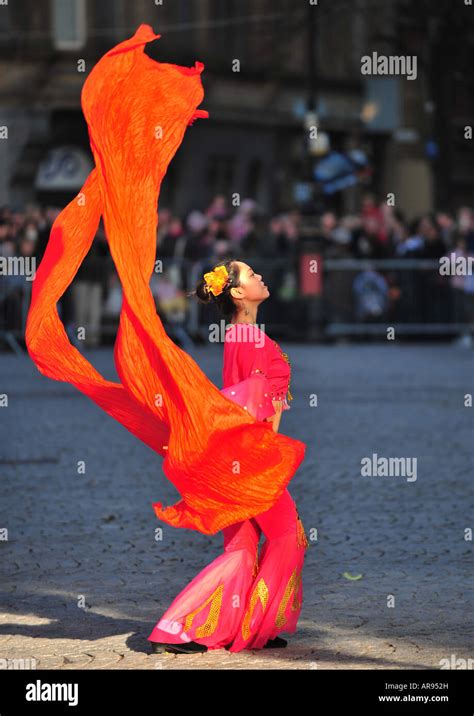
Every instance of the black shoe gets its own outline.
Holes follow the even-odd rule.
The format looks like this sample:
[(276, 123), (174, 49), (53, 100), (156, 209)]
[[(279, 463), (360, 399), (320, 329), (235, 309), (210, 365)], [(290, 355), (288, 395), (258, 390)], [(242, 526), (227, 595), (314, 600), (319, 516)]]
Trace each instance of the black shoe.
[(151, 641), (151, 652), (154, 653), (162, 653), (165, 651), (165, 647), (168, 646), (167, 644), (158, 642)]
[[(263, 648), (282, 648), (287, 647), (288, 641), (278, 636), (273, 639), (267, 641)], [(224, 649), (228, 650), (230, 646), (232, 646), (233, 642), (228, 643), (230, 644), (225, 645)]]
[(288, 642), (284, 639), (278, 636), (273, 639), (269, 639), (266, 643), (263, 648), (283, 648), (287, 646)]
[(208, 647), (202, 644), (192, 641), (188, 642), (184, 642), (179, 644), (164, 644), (164, 651), (169, 653), (184, 654), (191, 654), (204, 652), (208, 652)]

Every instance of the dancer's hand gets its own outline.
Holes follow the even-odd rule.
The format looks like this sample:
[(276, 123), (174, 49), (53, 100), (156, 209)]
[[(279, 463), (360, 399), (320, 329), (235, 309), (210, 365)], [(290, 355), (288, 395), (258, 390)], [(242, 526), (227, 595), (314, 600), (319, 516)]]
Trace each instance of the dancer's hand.
[(272, 399), (272, 404), (275, 410), (275, 413), (280, 414), (282, 413), (283, 404), (283, 400), (279, 399), (279, 400)]
[(271, 421), (274, 432), (278, 432), (282, 413), (283, 401), (281, 400), (272, 400), (272, 404), (276, 413), (272, 416), (267, 418), (267, 421)]

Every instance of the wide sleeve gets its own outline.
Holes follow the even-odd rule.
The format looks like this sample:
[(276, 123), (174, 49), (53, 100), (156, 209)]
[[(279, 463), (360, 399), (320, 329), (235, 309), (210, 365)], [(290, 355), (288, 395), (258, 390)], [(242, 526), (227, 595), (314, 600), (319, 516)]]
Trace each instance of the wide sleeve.
[(264, 420), (275, 413), (272, 401), (273, 390), (269, 376), (269, 361), (267, 343), (258, 343), (254, 341), (243, 341), (233, 343), (227, 354), (229, 370), (224, 371), (224, 383), (225, 387), (221, 390), (222, 394), (239, 404), (258, 420)]

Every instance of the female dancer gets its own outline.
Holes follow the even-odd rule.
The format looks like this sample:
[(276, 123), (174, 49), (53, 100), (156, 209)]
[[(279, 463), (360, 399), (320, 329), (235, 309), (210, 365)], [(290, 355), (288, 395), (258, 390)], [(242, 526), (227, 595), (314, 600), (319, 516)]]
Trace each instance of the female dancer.
[[(224, 569), (212, 569), (207, 584), (216, 584), (206, 598), (211, 606), (203, 626), (204, 609), (197, 615), (183, 608), (184, 625), (173, 617), (181, 643), (196, 639), (203, 644), (223, 597), (226, 619), (233, 621), (229, 630), (236, 651), (250, 642), (246, 637), (261, 621), (263, 633), (273, 636), (283, 626), (292, 626), (298, 601), (291, 600), (299, 576), (297, 567), (290, 575), (271, 630), (265, 621), (272, 618), (275, 602), (272, 573), (284, 573), (272, 564), (275, 560), (286, 561), (289, 526), (293, 507), (284, 493), (304, 457), (306, 444), (272, 430), (272, 426), (227, 396), (212, 383), (188, 353), (177, 346), (167, 334), (158, 315), (150, 286), (156, 255), (157, 209), (161, 183), (169, 165), (193, 120), (209, 116), (206, 110), (198, 109), (204, 95), (201, 78), (204, 65), (197, 61), (194, 68), (156, 62), (143, 52), (146, 44), (159, 38), (148, 25), (141, 25), (134, 35), (109, 50), (90, 71), (82, 88), (81, 99), (95, 165), (80, 191), (59, 214), (52, 227), (48, 244), (35, 276), (25, 334), (29, 355), (43, 375), (73, 385), (164, 459), (160, 469), (182, 496), (176, 504), (165, 507), (159, 502), (151, 503), (158, 519), (174, 527), (213, 534), (230, 527)], [(73, 280), (94, 239), (102, 216), (109, 248), (122, 286), (123, 301), (113, 356), (119, 382), (108, 381), (69, 340), (57, 310), (57, 303)], [(262, 572), (241, 629), (242, 642), (236, 634), (233, 623), (239, 618), (239, 607), (223, 593), (224, 575), (231, 575), (231, 593), (244, 600), (250, 587), (248, 568), (249, 550), (240, 544), (250, 544), (247, 521), (259, 516), (261, 528), (269, 530), (275, 505), (280, 505), (274, 543), (279, 539), (283, 549), (266, 548), (271, 575), (262, 560)], [(237, 274), (232, 264), (231, 274), (245, 287), (248, 278)], [(262, 615), (256, 607), (255, 600), (266, 606)], [(241, 304), (246, 292), (232, 297)], [(167, 633), (159, 641), (176, 641)], [(248, 381), (257, 386), (257, 372)], [(253, 539), (252, 565), (257, 554)], [(238, 523), (247, 525), (240, 534)], [(255, 294), (248, 296), (255, 306)]]
[[(277, 636), (278, 632), (295, 632), (302, 603), (302, 570), (305, 550), (308, 545), (303, 525), (287, 488), (276, 504), (268, 511), (224, 529), (224, 552), (195, 577), (174, 600), (148, 637), (154, 652), (192, 653), (225, 647), (230, 651), (254, 648), (285, 647), (288, 641)], [(247, 409), (259, 420), (270, 421), (277, 432), (283, 410), (288, 410), (290, 369), (286, 355), (256, 324), (258, 305), (269, 296), (269, 289), (247, 263), (230, 259), (205, 275), (195, 292), (200, 301), (214, 300), (223, 316), (231, 316), (231, 322), (226, 329), (223, 372), (224, 394)], [(262, 530), (266, 538), (259, 558), (258, 543)]]

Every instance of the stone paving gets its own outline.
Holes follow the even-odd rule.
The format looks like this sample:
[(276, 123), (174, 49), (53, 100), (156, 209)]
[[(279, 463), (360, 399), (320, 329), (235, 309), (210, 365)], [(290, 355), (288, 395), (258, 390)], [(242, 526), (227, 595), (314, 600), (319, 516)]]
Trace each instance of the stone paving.
[[(230, 653), (223, 649), (195, 655), (150, 654), (147, 636), (170, 602), (191, 578), (222, 551), (222, 533), (212, 536), (168, 527), (155, 518), (151, 502), (173, 503), (179, 496), (161, 472), (161, 459), (76, 389), (42, 376), (28, 358), (0, 355), (0, 393), (8, 393), (8, 407), (2, 407), (0, 547), (0, 668), (15, 668), (15, 663), (49, 669), (440, 669), (445, 663), (473, 665), (473, 545), (469, 530), (474, 528), (473, 452), (474, 448), (474, 408), (464, 406), (464, 395), (474, 393), (473, 352), (449, 345), (391, 344), (312, 346), (280, 342), (293, 364), (291, 410), (282, 415), (281, 431), (307, 442), (306, 459), (289, 485), (310, 540), (303, 573), (303, 606), (296, 634), (287, 635), (288, 648)], [(404, 475), (361, 475), (361, 459), (373, 456), (417, 458), (416, 481)], [(196, 348), (192, 355), (219, 388), (222, 354), (216, 345)], [(111, 349), (87, 350), (88, 359), (107, 377), (116, 380)], [(163, 541), (155, 540), (155, 529), (162, 526)]]

